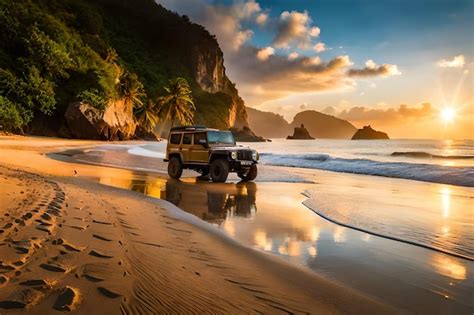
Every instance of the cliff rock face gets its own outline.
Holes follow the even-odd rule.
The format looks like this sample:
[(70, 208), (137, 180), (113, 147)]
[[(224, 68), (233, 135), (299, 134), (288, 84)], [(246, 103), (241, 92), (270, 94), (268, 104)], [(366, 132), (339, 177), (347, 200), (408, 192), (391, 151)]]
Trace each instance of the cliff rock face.
[(369, 126), (365, 126), (361, 129), (358, 129), (354, 135), (353, 134), (352, 140), (384, 140), (389, 139), (388, 135), (386, 133), (379, 131), (374, 130), (370, 125)]
[(209, 93), (215, 93), (224, 91), (226, 81), (223, 54), (218, 46), (208, 41), (194, 48), (193, 58), (194, 60), (194, 65), (195, 79), (201, 89)]
[(111, 102), (103, 112), (86, 103), (77, 102), (69, 105), (65, 114), (65, 119), (70, 135), (75, 138), (85, 139), (108, 140), (125, 140), (133, 138), (136, 130), (136, 123), (133, 118), (132, 106), (121, 100)]
[(288, 135), (287, 139), (300, 140), (310, 140), (314, 139), (309, 133), (307, 129), (304, 126), (302, 123), (300, 127), (296, 127), (294, 128), (294, 132), (292, 136)]
[[(229, 129), (230, 128), (241, 129), (245, 127), (249, 127), (247, 114), (245, 105), (233, 83), (228, 78), (225, 72), (224, 59), (223, 54), (217, 42), (213, 39), (209, 38), (200, 42), (193, 50), (193, 67), (195, 80), (203, 91), (213, 94), (223, 94), (228, 96), (224, 102), (224, 106), (218, 109), (222, 113), (219, 113), (223, 118), (225, 126), (214, 126), (204, 119), (203, 123), (213, 127)], [(210, 113), (199, 113), (205, 118), (206, 114)]]

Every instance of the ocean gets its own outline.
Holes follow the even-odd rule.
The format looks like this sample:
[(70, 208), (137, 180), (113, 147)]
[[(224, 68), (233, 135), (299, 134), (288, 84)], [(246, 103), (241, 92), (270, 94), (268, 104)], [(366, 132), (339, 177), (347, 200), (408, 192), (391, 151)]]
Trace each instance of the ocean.
[(292, 140), (276, 139), (269, 143), (255, 143), (249, 145), (258, 150), (263, 164), (292, 167), (311, 168), (331, 171), (399, 178), (463, 186), (474, 187), (474, 140), (360, 140), (356, 141), (346, 140)]

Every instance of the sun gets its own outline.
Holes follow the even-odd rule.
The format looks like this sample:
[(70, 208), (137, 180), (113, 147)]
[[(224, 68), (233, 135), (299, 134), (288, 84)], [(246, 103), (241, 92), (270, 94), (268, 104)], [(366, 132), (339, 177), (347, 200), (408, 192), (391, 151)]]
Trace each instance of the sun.
[(452, 122), (454, 119), (456, 115), (456, 111), (451, 107), (446, 107), (441, 110), (440, 115), (441, 119), (446, 122)]

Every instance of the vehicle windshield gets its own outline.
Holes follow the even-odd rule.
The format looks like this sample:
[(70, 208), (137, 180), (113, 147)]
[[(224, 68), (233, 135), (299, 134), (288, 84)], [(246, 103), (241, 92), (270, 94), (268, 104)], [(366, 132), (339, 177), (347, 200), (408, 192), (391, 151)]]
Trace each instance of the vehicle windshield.
[(208, 131), (207, 136), (209, 145), (210, 144), (228, 144), (235, 145), (235, 140), (231, 132), (229, 131)]

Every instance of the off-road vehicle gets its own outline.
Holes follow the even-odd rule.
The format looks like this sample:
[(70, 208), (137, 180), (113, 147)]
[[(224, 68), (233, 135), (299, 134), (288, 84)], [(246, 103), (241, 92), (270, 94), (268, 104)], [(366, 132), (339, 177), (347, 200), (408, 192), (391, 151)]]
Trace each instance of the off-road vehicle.
[(180, 178), (184, 169), (190, 169), (198, 172), (203, 176), (210, 176), (213, 182), (225, 182), (228, 176), (229, 172), (235, 172), (243, 181), (254, 180), (257, 175), (258, 152), (247, 147), (237, 146), (234, 137), (230, 131), (223, 131), (207, 128), (203, 126), (185, 126), (171, 128), (169, 135), (165, 158), (164, 161), (168, 163), (168, 172), (169, 176), (176, 179)]

